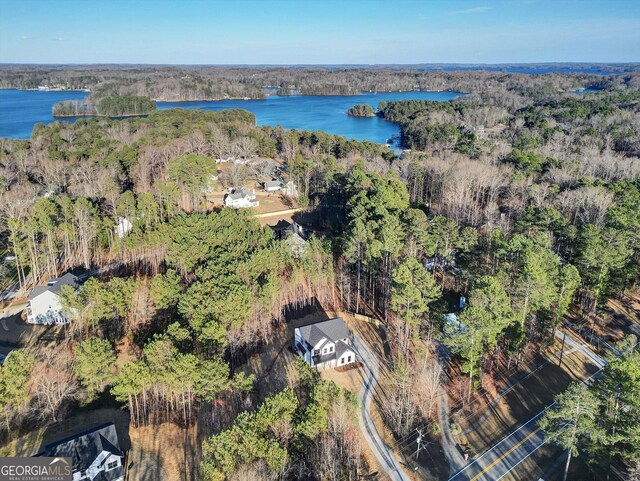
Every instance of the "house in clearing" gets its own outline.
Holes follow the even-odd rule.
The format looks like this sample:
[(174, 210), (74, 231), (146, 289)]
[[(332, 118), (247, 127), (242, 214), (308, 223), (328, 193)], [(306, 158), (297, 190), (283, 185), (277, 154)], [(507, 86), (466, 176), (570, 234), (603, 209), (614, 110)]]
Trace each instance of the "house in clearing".
[(339, 317), (294, 329), (294, 348), (311, 367), (321, 370), (347, 365), (356, 361), (356, 355), (352, 345), (352, 336), (343, 319)]
[(282, 190), (283, 188), (282, 182), (281, 182), (277, 180), (274, 180), (270, 181), (264, 182), (264, 190), (267, 192), (276, 192)]
[(124, 481), (124, 468), (123, 464), (124, 454), (120, 448), (117, 434), (114, 423), (108, 423), (80, 433), (47, 445), (39, 456), (62, 458), (71, 458), (73, 481)]
[(238, 188), (240, 189), (235, 189), (224, 197), (224, 202), (225, 206), (233, 208), (242, 208), (255, 207), (259, 206), (259, 202), (256, 198), (255, 190), (246, 188)]
[(70, 272), (59, 278), (53, 279), (44, 286), (35, 286), (28, 296), (29, 302), (26, 308), (27, 316), (27, 322), (33, 324), (65, 324), (69, 323), (69, 319), (63, 314), (60, 299), (60, 291), (63, 286), (68, 285), (75, 289), (78, 287), (78, 278)]

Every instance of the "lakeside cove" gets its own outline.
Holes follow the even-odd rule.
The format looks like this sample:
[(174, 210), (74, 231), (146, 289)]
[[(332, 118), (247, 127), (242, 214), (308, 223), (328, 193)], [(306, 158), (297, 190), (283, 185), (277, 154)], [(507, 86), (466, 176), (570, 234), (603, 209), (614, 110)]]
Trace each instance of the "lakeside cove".
[[(347, 115), (346, 111), (356, 104), (368, 104), (375, 110), (382, 101), (416, 100), (448, 101), (463, 95), (461, 92), (406, 91), (402, 92), (365, 92), (359, 95), (343, 96), (303, 96), (299, 95), (285, 96), (271, 95), (264, 99), (233, 99), (213, 101), (156, 102), (157, 110), (177, 108), (216, 111), (227, 109), (242, 109), (254, 113), (257, 125), (278, 126), (288, 129), (307, 130), (311, 131), (319, 130), (357, 140), (365, 140), (385, 144), (388, 139), (399, 139), (399, 125), (376, 116), (370, 117), (356, 117)], [(53, 104), (68, 100), (83, 101), (89, 95), (85, 92), (71, 91), (46, 91), (0, 90), (0, 137), (28, 139), (36, 123), (49, 123), (55, 121), (71, 122), (88, 116), (54, 117), (52, 113)], [(400, 147), (394, 143), (393, 147)]]

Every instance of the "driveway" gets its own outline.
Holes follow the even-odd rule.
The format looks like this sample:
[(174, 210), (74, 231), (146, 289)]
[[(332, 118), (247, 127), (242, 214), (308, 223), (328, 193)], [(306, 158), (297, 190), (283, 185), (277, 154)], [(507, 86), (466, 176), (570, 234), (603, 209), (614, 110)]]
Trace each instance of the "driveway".
[(377, 431), (370, 413), (371, 399), (378, 379), (379, 371), (379, 365), (375, 356), (361, 338), (353, 333), (354, 348), (360, 359), (363, 364), (365, 373), (363, 386), (359, 394), (359, 399), (361, 408), (358, 414), (361, 429), (371, 449), (380, 465), (385, 471), (390, 480), (395, 481), (410, 481), (403, 471), (399, 464), (390, 452)]
[(451, 473), (456, 472), (465, 466), (466, 462), (464, 456), (459, 450), (457, 444), (454, 439), (451, 430), (450, 411), (448, 403), (448, 395), (443, 387), (440, 385), (438, 399), (438, 416), (441, 433), (441, 445), (450, 467)]
[(46, 329), (44, 326), (37, 326), (25, 323), (21, 318), (22, 311), (23, 311), (27, 303), (21, 303), (9, 306), (0, 312), (0, 353), (7, 355), (11, 351), (22, 347), (39, 335)]

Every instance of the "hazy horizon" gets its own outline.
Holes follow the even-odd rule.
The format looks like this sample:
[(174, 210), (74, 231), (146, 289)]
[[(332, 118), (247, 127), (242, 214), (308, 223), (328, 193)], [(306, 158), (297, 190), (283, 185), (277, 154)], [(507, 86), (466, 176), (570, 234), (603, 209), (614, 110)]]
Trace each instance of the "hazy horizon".
[(557, 66), (561, 65), (584, 66), (606, 65), (611, 66), (633, 66), (640, 65), (640, 61), (619, 62), (585, 61), (576, 62), (572, 61), (556, 61), (552, 62), (528, 62), (472, 63), (446, 62), (430, 63), (426, 62), (414, 63), (261, 63), (155, 63), (133, 62), (120, 62), (52, 63), (44, 62), (40, 63), (28, 62), (0, 62), (0, 65), (41, 66), (155, 66), (171, 67), (173, 66), (186, 67), (304, 67), (419, 67), (423, 66), (436, 67), (477, 67), (524, 66)]

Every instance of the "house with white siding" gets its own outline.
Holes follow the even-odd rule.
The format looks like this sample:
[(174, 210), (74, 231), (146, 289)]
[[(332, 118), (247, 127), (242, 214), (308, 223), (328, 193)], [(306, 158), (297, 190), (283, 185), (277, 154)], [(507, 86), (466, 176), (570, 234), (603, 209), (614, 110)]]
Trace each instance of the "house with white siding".
[(283, 189), (283, 183), (277, 180), (273, 180), (271, 181), (264, 182), (264, 190), (267, 192), (275, 192), (279, 191)]
[(311, 367), (321, 370), (343, 366), (356, 362), (356, 355), (353, 346), (352, 336), (343, 319), (339, 317), (297, 328), (294, 332), (294, 348)]
[(225, 206), (233, 208), (246, 208), (255, 207), (259, 206), (259, 202), (256, 198), (255, 190), (246, 188), (239, 188), (234, 190), (230, 193), (225, 195), (224, 200)]
[(66, 324), (70, 322), (68, 318), (63, 314), (60, 299), (60, 291), (63, 286), (68, 285), (74, 289), (78, 289), (78, 278), (70, 272), (60, 277), (49, 281), (47, 285), (34, 287), (28, 296), (29, 302), (26, 308), (27, 318), (27, 322), (33, 324)]

